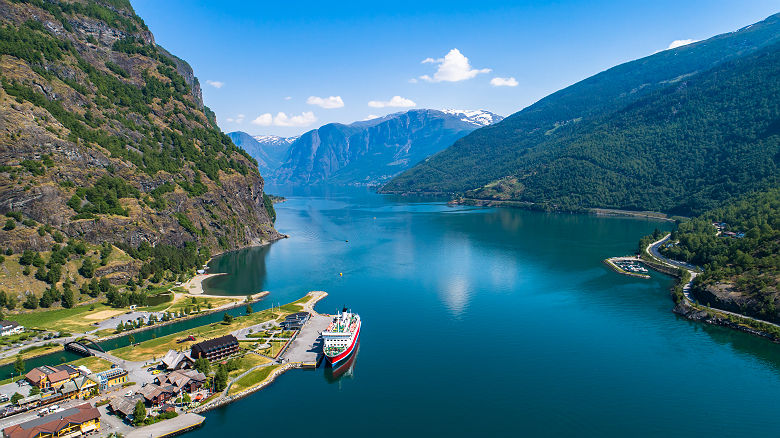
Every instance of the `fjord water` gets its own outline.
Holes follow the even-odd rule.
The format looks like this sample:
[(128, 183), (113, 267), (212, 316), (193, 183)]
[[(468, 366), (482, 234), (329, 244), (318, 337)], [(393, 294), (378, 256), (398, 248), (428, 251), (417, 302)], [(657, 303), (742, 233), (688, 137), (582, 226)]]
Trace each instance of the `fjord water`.
[(211, 262), (212, 271), (230, 274), (207, 281), (207, 292), (241, 295), (268, 289), (271, 293), (263, 304), (291, 302), (310, 290), (326, 290), (330, 295), (316, 307), (322, 312), (333, 312), (345, 303), (361, 315), (364, 321), (360, 350), (351, 374), (332, 383), (322, 370), (288, 372), (269, 387), (235, 403), (206, 414), (206, 424), (189, 436), (278, 435), (288, 433), (344, 433), (357, 436), (590, 435), (615, 436), (703, 436), (774, 435), (780, 426), (775, 404), (780, 390), (780, 346), (740, 333), (694, 323), (674, 316), (669, 293), (671, 278), (655, 274), (648, 280), (619, 276), (600, 263), (605, 257), (632, 253), (639, 237), (670, 225), (647, 220), (533, 212), (513, 209), (476, 208), (389, 198), (360, 191), (293, 196), (277, 206), (277, 228), (291, 237), (269, 246), (226, 253)]

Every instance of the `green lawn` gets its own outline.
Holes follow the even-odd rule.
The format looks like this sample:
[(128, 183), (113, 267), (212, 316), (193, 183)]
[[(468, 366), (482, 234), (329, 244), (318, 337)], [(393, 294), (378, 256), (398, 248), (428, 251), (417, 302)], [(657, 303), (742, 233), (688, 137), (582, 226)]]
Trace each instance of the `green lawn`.
[(110, 369), (112, 364), (108, 361), (104, 359), (95, 356), (82, 358), (71, 362), (69, 364), (75, 367), (83, 365), (90, 369), (90, 371), (96, 373)]
[[(70, 309), (62, 308), (50, 310), (40, 310), (31, 312), (12, 315), (8, 315), (8, 319), (14, 320), (26, 327), (57, 331), (82, 332), (95, 328), (92, 323), (100, 320), (100, 318), (94, 319), (89, 317), (102, 311), (111, 310), (116, 310), (104, 304), (96, 303), (95, 304), (81, 305)], [(94, 306), (94, 310), (89, 309)]]
[(269, 365), (271, 366), (262, 367), (250, 373), (233, 383), (227, 395), (232, 395), (257, 385), (266, 380), (271, 373), (281, 365)]

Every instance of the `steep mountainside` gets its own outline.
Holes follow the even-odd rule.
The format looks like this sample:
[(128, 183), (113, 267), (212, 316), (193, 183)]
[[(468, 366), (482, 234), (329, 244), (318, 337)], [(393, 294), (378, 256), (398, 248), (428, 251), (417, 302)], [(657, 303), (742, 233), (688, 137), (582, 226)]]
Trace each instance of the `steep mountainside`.
[(236, 145), (247, 152), (257, 160), (259, 169), (262, 175), (270, 175), (283, 164), (289, 151), (290, 145), (299, 137), (283, 137), (268, 135), (251, 136), (250, 134), (240, 131), (236, 131), (227, 134)]
[[(24, 250), (49, 251), (55, 242), (115, 243), (138, 260), (134, 269), (150, 260), (149, 246), (187, 248), (190, 264), (173, 266), (171, 257), (163, 264), (167, 272), (178, 273), (215, 251), (231, 249), (278, 237), (270, 218), (272, 208), (263, 192), (263, 182), (254, 160), (217, 129), (213, 113), (203, 105), (198, 82), (189, 66), (160, 47), (127, 0), (54, 1), (50, 0), (0, 0), (0, 212), (18, 217), (19, 224), (0, 230), (0, 246), (10, 255)], [(143, 243), (144, 251), (134, 251)]]
[(617, 66), (551, 95), (495, 125), (475, 131), (442, 152), (393, 179), (382, 190), (386, 192), (431, 192), (460, 193), (473, 198), (502, 199), (539, 203), (548, 208), (574, 209), (596, 207), (657, 210), (686, 214), (703, 211), (740, 194), (777, 183), (778, 171), (778, 45), (780, 41), (780, 15), (776, 15), (744, 29)]
[(346, 125), (340, 124), (329, 124), (305, 133), (290, 146), (287, 160), (273, 175), (275, 182), (283, 183), (311, 184), (325, 182), (340, 184), (377, 185), (425, 158), (447, 147), (460, 138), (478, 128), (502, 120), (501, 116), (484, 111), (435, 110), (421, 109), (392, 114), (385, 117)]

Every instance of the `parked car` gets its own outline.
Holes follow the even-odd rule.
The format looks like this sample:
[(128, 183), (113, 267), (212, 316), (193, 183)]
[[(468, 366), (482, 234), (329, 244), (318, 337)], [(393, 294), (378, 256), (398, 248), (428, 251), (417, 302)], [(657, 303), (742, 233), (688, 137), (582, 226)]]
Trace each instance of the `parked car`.
[(48, 414), (49, 412), (49, 408), (44, 408), (38, 411), (38, 415), (42, 417)]
[(150, 374), (155, 375), (160, 374), (162, 371), (158, 369), (156, 369)]
[(10, 400), (8, 395), (6, 394), (0, 394), (0, 402), (5, 402)]

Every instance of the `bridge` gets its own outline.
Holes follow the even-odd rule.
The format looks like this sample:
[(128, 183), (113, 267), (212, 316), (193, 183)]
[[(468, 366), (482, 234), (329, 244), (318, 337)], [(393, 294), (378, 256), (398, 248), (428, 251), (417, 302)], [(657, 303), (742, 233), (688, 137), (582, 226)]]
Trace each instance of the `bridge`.
[(105, 353), (105, 350), (97, 343), (90, 339), (85, 338), (81, 338), (64, 344), (64, 348), (69, 351), (71, 351), (84, 356), (94, 356), (95, 354), (93, 350)]

